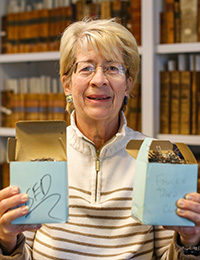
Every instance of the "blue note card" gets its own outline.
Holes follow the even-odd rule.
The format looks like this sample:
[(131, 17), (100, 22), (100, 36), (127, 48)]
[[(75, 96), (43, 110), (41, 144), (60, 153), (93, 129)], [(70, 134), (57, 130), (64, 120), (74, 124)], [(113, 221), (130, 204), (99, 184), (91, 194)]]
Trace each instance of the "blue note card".
[(141, 140), (131, 140), (127, 146), (127, 150), (130, 155), (136, 159), (132, 204), (132, 209), (131, 213), (132, 217), (138, 220), (143, 224), (152, 225), (179, 226), (194, 226), (195, 224), (191, 221), (185, 218), (178, 216), (176, 212), (177, 208), (176, 203), (178, 199), (184, 198), (187, 193), (196, 192), (197, 188), (198, 169), (198, 165), (192, 153), (188, 147), (181, 143), (177, 143), (177, 147), (179, 147), (179, 151), (183, 154), (187, 163), (181, 164), (167, 163), (149, 162), (149, 150), (154, 151), (157, 149), (161, 149), (161, 151), (171, 151), (172, 144), (168, 141), (162, 140), (154, 140), (151, 138), (145, 138), (141, 145)]
[(22, 162), (16, 161), (18, 162), (10, 162), (10, 185), (17, 185), (20, 189), (20, 193), (27, 193), (29, 197), (29, 201), (25, 204), (29, 207), (29, 213), (23, 217), (19, 218), (12, 222), (14, 224), (25, 224), (58, 223), (66, 223), (68, 216), (68, 191), (67, 168), (67, 161), (52, 162), (46, 161)]

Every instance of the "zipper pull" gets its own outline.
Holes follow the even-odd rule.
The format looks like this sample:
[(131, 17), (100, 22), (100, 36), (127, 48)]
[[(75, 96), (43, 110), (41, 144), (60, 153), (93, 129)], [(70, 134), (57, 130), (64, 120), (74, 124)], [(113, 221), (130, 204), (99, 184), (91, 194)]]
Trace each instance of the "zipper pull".
[(100, 168), (100, 161), (98, 157), (96, 160), (96, 172), (99, 172)]

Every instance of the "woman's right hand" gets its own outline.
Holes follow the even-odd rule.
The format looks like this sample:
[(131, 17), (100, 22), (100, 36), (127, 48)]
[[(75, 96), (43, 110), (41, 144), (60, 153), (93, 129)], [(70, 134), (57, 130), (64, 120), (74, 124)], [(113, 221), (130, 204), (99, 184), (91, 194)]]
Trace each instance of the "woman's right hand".
[(26, 203), (28, 200), (28, 195), (23, 193), (24, 194), (19, 194), (19, 188), (16, 186), (10, 186), (0, 190), (0, 246), (4, 253), (9, 255), (10, 254), (15, 250), (17, 242), (17, 235), (25, 231), (26, 230), (34, 230), (38, 229), (42, 226), (40, 225), (19, 225), (11, 224), (12, 221), (27, 214), (28, 212), (28, 207), (24, 205), (23, 205), (19, 207), (19, 205)]

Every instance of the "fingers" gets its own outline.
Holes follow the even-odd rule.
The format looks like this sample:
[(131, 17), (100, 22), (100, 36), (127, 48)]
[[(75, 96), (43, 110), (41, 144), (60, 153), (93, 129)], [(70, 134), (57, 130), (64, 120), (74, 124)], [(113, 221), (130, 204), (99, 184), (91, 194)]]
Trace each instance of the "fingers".
[(186, 195), (185, 198), (185, 199), (197, 202), (198, 203), (200, 203), (200, 194), (198, 193), (190, 193)]
[(181, 241), (182, 244), (187, 245), (195, 245), (199, 242), (200, 236), (200, 194), (196, 193), (190, 193), (186, 195), (184, 199), (179, 199), (177, 202), (177, 214), (181, 217), (187, 218), (195, 223), (195, 226), (188, 227), (178, 226), (165, 226), (164, 228), (173, 230), (177, 231), (180, 235)]
[(187, 218), (191, 220), (197, 224), (195, 225), (200, 225), (200, 194), (196, 193), (191, 193), (186, 195), (185, 199), (181, 199), (177, 201), (177, 205), (178, 209), (177, 208), (177, 213), (179, 216)]
[(22, 206), (8, 211), (4, 214), (2, 215), (1, 220), (1, 224), (6, 225), (8, 225), (17, 218), (19, 218), (26, 215), (27, 214), (29, 210), (28, 206)]
[(4, 199), (0, 201), (0, 217), (10, 209), (14, 208), (27, 202), (28, 200), (28, 195), (26, 194), (17, 194), (10, 197), (6, 198), (8, 199)]
[(42, 225), (15, 225), (11, 223), (16, 219), (24, 216), (29, 212), (29, 208), (25, 205), (28, 200), (28, 195), (24, 193), (22, 194), (18, 192), (20, 192), (18, 187), (16, 186), (11, 186), (13, 187), (8, 187), (4, 189), (0, 190), (0, 236), (1, 244), (3, 244), (7, 251), (10, 252), (12, 251), (16, 244), (16, 239), (18, 234), (23, 232), (27, 230), (31, 230), (30, 231), (39, 229)]
[(16, 186), (10, 186), (5, 188), (1, 190), (0, 191), (0, 201), (6, 198), (10, 197), (19, 193), (19, 188)]
[(182, 234), (183, 235), (187, 235), (185, 236), (191, 235), (195, 235), (200, 233), (200, 227), (196, 227), (192, 226), (193, 227), (185, 226), (162, 226), (166, 229), (169, 230), (173, 230), (178, 232)]
[(24, 205), (28, 200), (28, 195), (23, 193), (24, 194), (19, 194), (19, 188), (16, 186), (10, 186), (12, 187), (8, 187), (0, 191), (0, 224), (4, 226), (10, 225), (12, 221), (27, 214), (28, 212), (28, 207)]

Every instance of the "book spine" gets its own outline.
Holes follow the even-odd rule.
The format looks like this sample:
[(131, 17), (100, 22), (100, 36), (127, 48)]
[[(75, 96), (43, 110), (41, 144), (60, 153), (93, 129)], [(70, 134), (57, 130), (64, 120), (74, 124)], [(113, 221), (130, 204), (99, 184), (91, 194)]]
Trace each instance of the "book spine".
[(38, 98), (39, 98), (38, 107), (39, 105), (38, 110), (38, 116), (39, 120), (47, 120), (48, 118), (48, 97), (47, 93), (39, 93)]
[(184, 134), (188, 135), (191, 134), (191, 92), (191, 72), (189, 71), (181, 71), (181, 83), (180, 102), (180, 134)]
[(16, 23), (15, 17), (17, 16), (13, 13), (9, 13), (11, 14), (7, 14), (7, 43), (6, 50), (7, 48), (7, 53), (15, 53), (15, 48), (16, 50), (15, 46), (17, 45), (17, 43), (15, 38), (16, 26), (17, 28)]
[(167, 12), (166, 15), (167, 32), (167, 43), (174, 43), (175, 41), (175, 35), (174, 20), (174, 12)]
[(128, 24), (130, 22), (131, 16), (130, 5), (130, 1), (128, 0), (124, 0), (126, 1), (122, 1), (121, 4), (121, 21), (122, 25), (123, 25), (129, 29)]
[(101, 12), (100, 10), (101, 14), (101, 19), (105, 19), (110, 18), (112, 14), (111, 11), (112, 13), (111, 8), (111, 2), (109, 0), (103, 1), (105, 0), (101, 1)]
[(4, 90), (2, 91), (1, 92), (1, 108), (2, 106), (1, 113), (1, 126), (4, 127), (11, 127), (12, 123), (12, 114), (13, 116), (12, 107), (12, 99), (13, 91), (11, 90)]
[(30, 33), (28, 37), (29, 37), (29, 45), (30, 43), (29, 50), (31, 52), (37, 52), (38, 50), (39, 33), (40, 28), (39, 25), (39, 17), (38, 10), (33, 10), (35, 11), (28, 12), (30, 13), (30, 17), (28, 29)]
[(137, 131), (139, 131), (141, 128), (141, 90), (141, 85), (138, 81), (138, 83), (136, 83), (131, 94), (128, 104), (127, 109), (125, 113), (127, 120), (127, 125), (131, 128)]
[(13, 93), (12, 96), (12, 109), (13, 113), (12, 116), (12, 120), (11, 127), (15, 127), (16, 122), (20, 120), (23, 120), (25, 117), (25, 97), (24, 93)]
[(66, 104), (65, 97), (64, 93), (55, 93), (54, 96), (53, 108), (53, 112), (54, 120), (65, 120), (65, 106)]
[(179, 134), (180, 132), (180, 71), (171, 71), (171, 98), (170, 96), (171, 102), (171, 118), (170, 122), (171, 126), (171, 134)]
[(116, 17), (120, 18), (121, 17), (122, 3), (120, 0), (113, 0), (111, 4), (111, 9), (112, 17)]
[(197, 88), (199, 83), (200, 84), (199, 78), (200, 76), (200, 72), (193, 71), (191, 72), (192, 76), (192, 88), (191, 99), (192, 103), (191, 108), (191, 134), (197, 135), (198, 123), (198, 93)]
[(25, 96), (25, 120), (39, 120), (39, 94), (37, 93), (26, 93)]
[(175, 0), (174, 5), (174, 39), (175, 43), (179, 43), (181, 41), (180, 32), (181, 28), (180, 23), (180, 4), (179, 0)]
[(38, 51), (44, 52), (49, 50), (49, 11), (48, 9), (44, 9), (42, 10), (38, 10), (38, 14), (39, 18), (38, 17), (39, 25), (39, 36)]
[(84, 15), (84, 1), (82, 0), (78, 0), (76, 3), (76, 19), (77, 21), (81, 21), (83, 19)]
[(197, 28), (198, 42), (200, 42), (200, 0), (198, 0), (197, 15)]
[(160, 74), (160, 115), (160, 133), (167, 134), (171, 133), (170, 132), (170, 123), (171, 107), (170, 103), (171, 89), (171, 76), (169, 71), (161, 71)]
[(180, 4), (181, 20), (181, 42), (197, 42), (198, 37), (197, 28), (198, 21), (197, 20), (197, 16), (198, 4), (197, 0), (190, 0), (192, 1), (184, 0), (180, 0)]
[(49, 120), (53, 120), (54, 118), (54, 107), (55, 93), (48, 93), (47, 96), (48, 107), (47, 114), (47, 119)]
[(2, 16), (1, 21), (1, 52), (2, 54), (7, 53), (7, 15), (3, 15), (5, 16)]
[(61, 19), (61, 9), (59, 8), (54, 8), (56, 9), (49, 10), (49, 40), (49, 49), (52, 50), (58, 50), (59, 48), (59, 42), (60, 38), (58, 37), (62, 30), (60, 30), (60, 24), (62, 20)]
[(196, 83), (197, 89), (197, 134), (200, 135), (200, 71), (198, 71), (197, 74), (196, 81), (197, 79), (197, 85)]
[(19, 48), (19, 52), (22, 53), (29, 52), (29, 12), (21, 12), (19, 15), (19, 44), (20, 44)]
[(166, 12), (161, 12), (160, 15), (160, 43), (162, 44), (167, 43), (167, 31), (166, 16)]
[(131, 16), (132, 28), (132, 32), (135, 38), (138, 45), (140, 46), (141, 44), (141, 0), (131, 0)]

